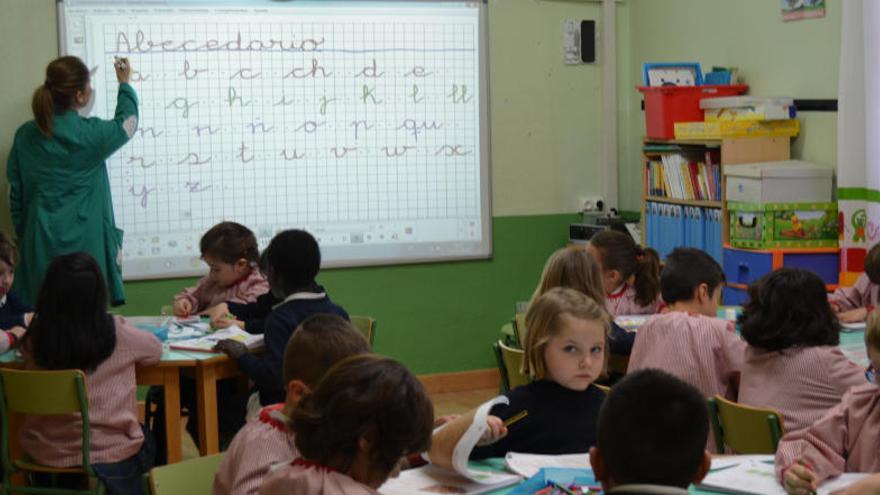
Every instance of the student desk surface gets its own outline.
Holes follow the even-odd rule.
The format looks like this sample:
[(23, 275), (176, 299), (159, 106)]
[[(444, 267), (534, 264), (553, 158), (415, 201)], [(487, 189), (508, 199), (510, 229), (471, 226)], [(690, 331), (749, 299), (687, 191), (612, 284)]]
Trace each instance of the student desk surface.
[[(194, 374), (198, 402), (200, 449), (202, 455), (219, 453), (217, 409), (216, 380), (238, 376), (238, 369), (235, 362), (223, 354), (172, 350), (164, 346), (163, 354), (159, 363), (137, 369), (137, 384), (142, 385), (153, 385), (162, 386), (164, 391), (166, 431), (169, 463), (179, 462), (182, 458), (181, 440), (180, 389), (180, 371)], [(20, 356), (13, 350), (0, 355), (0, 366), (19, 367), (22, 363)], [(17, 443), (15, 434), (12, 442)]]
[[(472, 468), (478, 469), (500, 471), (506, 471), (504, 458), (491, 458), (479, 461), (471, 461), (470, 464)], [(720, 493), (728, 493), (726, 492), (717, 492), (704, 489), (698, 489), (692, 485), (688, 489), (690, 495), (716, 495)], [(513, 485), (503, 488), (487, 492), (483, 495), (506, 495), (516, 488), (519, 485)]]

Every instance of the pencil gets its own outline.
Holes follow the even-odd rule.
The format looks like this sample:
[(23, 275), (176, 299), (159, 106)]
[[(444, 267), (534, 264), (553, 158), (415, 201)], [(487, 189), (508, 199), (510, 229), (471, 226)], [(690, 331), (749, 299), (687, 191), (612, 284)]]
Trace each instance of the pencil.
[(550, 481), (550, 482), (556, 489), (561, 490), (564, 494), (569, 495), (575, 495), (575, 493), (561, 484), (554, 481)]
[(504, 427), (508, 427), (517, 422), (528, 416), (528, 410), (524, 410), (510, 417), (504, 421)]

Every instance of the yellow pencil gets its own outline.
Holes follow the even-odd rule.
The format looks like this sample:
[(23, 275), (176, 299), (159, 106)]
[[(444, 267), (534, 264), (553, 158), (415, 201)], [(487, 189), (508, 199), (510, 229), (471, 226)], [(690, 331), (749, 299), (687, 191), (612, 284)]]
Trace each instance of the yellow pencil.
[(504, 426), (509, 427), (513, 424), (519, 421), (528, 416), (528, 410), (524, 410), (510, 417), (504, 421)]

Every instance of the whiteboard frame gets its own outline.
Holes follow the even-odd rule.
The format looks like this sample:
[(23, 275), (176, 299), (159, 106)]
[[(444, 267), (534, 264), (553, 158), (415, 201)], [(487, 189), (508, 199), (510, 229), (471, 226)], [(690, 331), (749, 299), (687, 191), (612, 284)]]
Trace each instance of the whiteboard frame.
[[(440, 257), (430, 256), (423, 256), (400, 258), (378, 258), (359, 260), (328, 260), (322, 255), (321, 268), (375, 267), (431, 263), (442, 263), (473, 260), (492, 260), (494, 251), (491, 173), (491, 151), (489, 75), (489, 47), (488, 0), (376, 0), (382, 2), (423, 3), (459, 3), (479, 6), (479, 49), (480, 61), (479, 74), (480, 104), (480, 197), (481, 213), (480, 217), (482, 241), (479, 252), (472, 254), (458, 254)], [(123, 281), (151, 280), (204, 276), (209, 272), (206, 265), (201, 269), (171, 271), (155, 274), (126, 275), (123, 268)], [(58, 56), (66, 55), (65, 0), (56, 0), (58, 43)], [(335, 0), (323, 0), (331, 3)]]

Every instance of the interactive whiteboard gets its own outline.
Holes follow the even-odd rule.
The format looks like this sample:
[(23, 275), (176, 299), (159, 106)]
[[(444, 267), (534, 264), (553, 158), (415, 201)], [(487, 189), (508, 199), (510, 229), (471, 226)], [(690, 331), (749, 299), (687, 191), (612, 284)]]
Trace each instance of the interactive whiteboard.
[(107, 162), (117, 223), (124, 230), (123, 273), (126, 278), (153, 278), (204, 273), (198, 246), (202, 233), (221, 220), (235, 220), (253, 229), (262, 247), (280, 230), (301, 227), (316, 235), (327, 267), (487, 257), (491, 255), (491, 236), (485, 3), (468, 1), (229, 1), (207, 0), (125, 1), (65, 0), (58, 5), (61, 52), (80, 56), (95, 71), (91, 83), (97, 95), (92, 115), (110, 119), (115, 108), (117, 85), (112, 67), (114, 56), (128, 56), (134, 70), (132, 83), (140, 99), (140, 126), (133, 139)]

